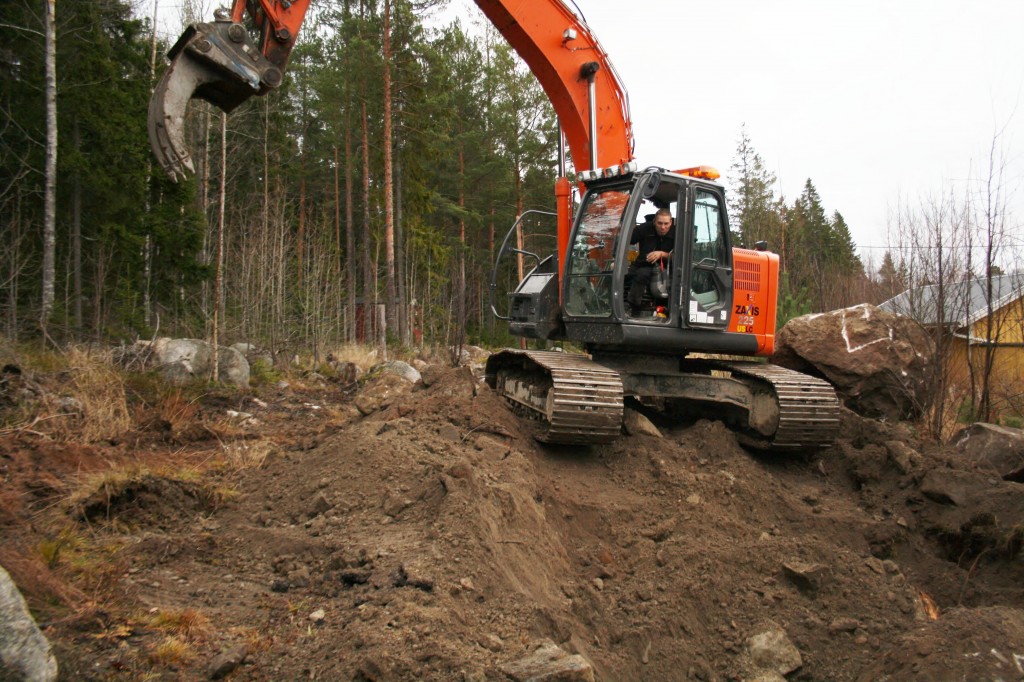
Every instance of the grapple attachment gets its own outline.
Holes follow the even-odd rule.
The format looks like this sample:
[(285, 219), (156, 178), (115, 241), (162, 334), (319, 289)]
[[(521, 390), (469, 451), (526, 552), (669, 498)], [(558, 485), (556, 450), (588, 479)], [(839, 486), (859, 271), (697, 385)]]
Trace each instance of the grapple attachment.
[(188, 103), (192, 98), (204, 99), (228, 113), (253, 95), (261, 95), (280, 84), (283, 77), (282, 70), (269, 61), (252, 43), (244, 25), (225, 20), (219, 20), (212, 23), (197, 23), (189, 26), (167, 55), (172, 61), (152, 94), (148, 116), (148, 131), (151, 147), (159, 163), (175, 182), (195, 170), (185, 142), (184, 120)]

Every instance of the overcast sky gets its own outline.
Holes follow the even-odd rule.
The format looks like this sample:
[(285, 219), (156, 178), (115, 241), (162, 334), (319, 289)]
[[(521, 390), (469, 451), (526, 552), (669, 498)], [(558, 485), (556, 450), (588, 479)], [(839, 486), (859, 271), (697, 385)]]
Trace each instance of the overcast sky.
[[(951, 190), (965, 192), (970, 178), (985, 178), (993, 139), (1006, 170), (1004, 185), (1009, 194), (1015, 246), (1024, 253), (1024, 22), (1024, 0), (845, 0), (721, 0), (712, 3), (683, 0), (574, 0), (615, 65), (629, 94), (639, 164), (678, 168), (703, 164), (718, 166), (726, 183), (743, 123), (755, 148), (778, 179), (777, 192), (792, 203), (809, 177), (813, 181), (828, 212), (841, 211), (863, 256), (879, 261), (886, 246), (886, 221), (899, 200), (914, 204)], [(453, 0), (436, 21), (448, 21), (457, 16), (469, 26), (487, 21), (470, 0)], [(163, 11), (173, 14), (174, 2), (162, 1)]]
[[(778, 179), (777, 191), (791, 202), (811, 178), (828, 212), (841, 211), (859, 247), (885, 247), (887, 215), (901, 197), (915, 203), (953, 187), (963, 191), (970, 177), (985, 177), (993, 136), (1008, 167), (1007, 190), (1018, 188), (1011, 204), (1019, 227), (1024, 211), (1024, 0), (979, 0), (971, 3), (946, 0), (863, 0), (840, 2), (821, 0), (722, 0), (713, 3), (678, 0), (575, 0), (594, 33), (608, 53), (629, 93), (639, 164), (677, 168), (701, 164), (717, 166), (726, 180), (744, 122), (754, 147)], [(485, 21), (469, 0), (452, 0), (462, 16)], [(1017, 229), (1017, 244), (1024, 247), (1024, 235)], [(880, 259), (882, 250), (861, 250)]]

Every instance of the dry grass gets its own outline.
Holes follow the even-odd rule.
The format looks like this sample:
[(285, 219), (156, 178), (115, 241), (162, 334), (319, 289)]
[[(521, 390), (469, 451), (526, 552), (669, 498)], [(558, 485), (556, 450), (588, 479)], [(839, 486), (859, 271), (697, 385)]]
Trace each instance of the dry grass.
[[(62, 442), (94, 443), (120, 436), (132, 426), (125, 393), (124, 375), (112, 365), (106, 355), (96, 351), (72, 348), (63, 355), (66, 364), (62, 371), (66, 376), (57, 395), (46, 392), (35, 408), (36, 430)], [(49, 369), (53, 363), (49, 362), (43, 365)]]
[(108, 504), (127, 488), (139, 483), (152, 474), (147, 467), (136, 464), (131, 464), (125, 466), (113, 467), (108, 470), (86, 474), (73, 481), (71, 485), (71, 490), (65, 501), (65, 506), (77, 515), (79, 510), (87, 504), (97, 500), (106, 500)]
[(358, 366), (361, 370), (365, 371), (374, 365), (380, 362), (378, 350), (374, 347), (357, 344), (346, 344), (332, 350), (331, 353), (337, 362), (351, 362)]
[(184, 642), (194, 642), (202, 640), (208, 637), (214, 632), (210, 619), (204, 614), (196, 609), (187, 608), (180, 610), (165, 610), (159, 611), (151, 616), (149, 624), (155, 630)]
[(148, 656), (150, 663), (165, 666), (181, 664), (191, 661), (196, 655), (190, 643), (175, 636), (167, 636), (151, 649)]
[(175, 665), (191, 661), (196, 655), (194, 645), (210, 637), (215, 631), (208, 616), (193, 607), (179, 610), (161, 610), (149, 616), (146, 622), (150, 627), (164, 635), (163, 639), (150, 649), (148, 656), (150, 663), (157, 665)]
[(56, 571), (56, 567), (40, 554), (36, 552), (23, 550), (5, 543), (0, 550), (0, 564), (6, 569), (24, 597), (34, 611), (43, 610), (49, 618), (58, 615), (57, 611), (68, 609), (85, 608), (87, 603), (86, 595)]
[(182, 430), (195, 419), (199, 409), (199, 398), (188, 398), (179, 387), (171, 387), (162, 393), (154, 406), (157, 418), (168, 424), (171, 431), (176, 433)]
[[(139, 500), (156, 514), (180, 514), (183, 504), (196, 511), (215, 510), (237, 495), (237, 491), (212, 484), (205, 476), (205, 471), (198, 468), (151, 469), (136, 463), (82, 476), (72, 483), (71, 491), (62, 503), (65, 509), (73, 518), (86, 523), (96, 519), (104, 519), (127, 529), (136, 520)], [(125, 510), (136, 510), (125, 516)]]
[(225, 443), (223, 447), (224, 464), (226, 468), (236, 471), (248, 469), (260, 468), (270, 453), (274, 450), (275, 446), (273, 442), (268, 440), (246, 441), (241, 440), (233, 442)]

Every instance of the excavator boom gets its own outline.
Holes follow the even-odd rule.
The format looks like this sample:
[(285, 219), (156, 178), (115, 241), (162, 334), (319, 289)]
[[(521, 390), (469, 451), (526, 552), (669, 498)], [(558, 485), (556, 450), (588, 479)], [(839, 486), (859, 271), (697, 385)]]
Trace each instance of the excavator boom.
[[(229, 112), (253, 95), (263, 95), (279, 85), (311, 0), (235, 0), (230, 11), (217, 11), (215, 22), (191, 24), (169, 53), (171, 63), (151, 97), (148, 128), (151, 146), (160, 164), (175, 181), (194, 171), (183, 130), (188, 102), (194, 98), (205, 100)], [(522, 1), (504, 0), (474, 0), (530, 68), (551, 100), (565, 134), (577, 171), (618, 166), (633, 160), (633, 137), (626, 93), (606, 54), (585, 23), (560, 0)], [(259, 35), (254, 42), (249, 26)]]

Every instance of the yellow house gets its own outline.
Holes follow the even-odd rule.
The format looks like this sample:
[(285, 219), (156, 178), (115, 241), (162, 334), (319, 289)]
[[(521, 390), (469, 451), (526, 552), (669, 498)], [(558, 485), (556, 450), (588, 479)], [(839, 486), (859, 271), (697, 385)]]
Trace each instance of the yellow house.
[(993, 406), (999, 411), (1024, 415), (1024, 273), (1011, 275), (996, 275), (989, 280), (975, 279), (941, 285), (929, 285), (910, 289), (880, 305), (882, 309), (911, 317), (924, 326), (933, 329), (941, 327), (949, 332), (945, 366), (950, 385), (961, 389), (964, 398), (970, 393), (972, 372), (975, 378), (975, 386), (979, 387), (987, 357), (991, 357), (992, 367), (989, 383)]

